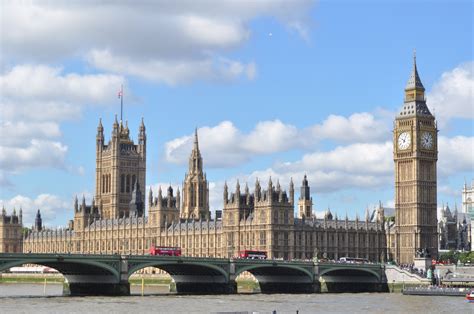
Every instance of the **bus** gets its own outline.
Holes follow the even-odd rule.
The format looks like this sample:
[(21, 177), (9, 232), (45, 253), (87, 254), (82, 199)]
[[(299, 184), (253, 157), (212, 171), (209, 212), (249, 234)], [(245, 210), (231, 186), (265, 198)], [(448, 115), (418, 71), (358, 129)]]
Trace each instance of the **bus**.
[(369, 263), (369, 260), (363, 258), (347, 257), (341, 257), (340, 259), (339, 257), (339, 262), (348, 263), (354, 263), (358, 264)]
[(267, 252), (265, 251), (248, 250), (244, 250), (239, 252), (239, 258), (248, 259), (267, 259)]
[(177, 247), (159, 247), (152, 245), (149, 251), (150, 255), (159, 256), (181, 256), (181, 248)]

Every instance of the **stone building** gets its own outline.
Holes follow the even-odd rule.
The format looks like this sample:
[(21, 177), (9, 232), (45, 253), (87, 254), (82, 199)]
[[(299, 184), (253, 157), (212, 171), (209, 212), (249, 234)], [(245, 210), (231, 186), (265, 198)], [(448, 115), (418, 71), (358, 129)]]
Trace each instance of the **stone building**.
[(44, 252), (122, 254), (146, 254), (151, 245), (180, 247), (185, 256), (233, 257), (243, 250), (264, 250), (270, 258), (309, 259), (316, 256), (333, 259), (345, 256), (365, 258), (374, 261), (389, 259), (402, 263), (412, 263), (417, 251), (427, 249), (433, 257), (437, 257), (438, 245), (436, 198), (437, 127), (435, 119), (427, 107), (423, 87), (414, 61), (413, 70), (405, 90), (405, 103), (394, 124), (395, 199), (395, 218), (385, 220), (383, 207), (379, 206), (372, 218), (367, 209), (365, 219), (349, 220), (347, 216), (341, 220), (328, 209), (323, 219), (317, 219), (312, 211), (313, 202), (307, 177), (303, 178), (297, 205), (293, 181), (285, 191), (277, 181), (275, 185), (270, 177), (266, 183), (257, 179), (251, 192), (246, 183), (242, 190), (239, 181), (232, 190), (225, 184), (222, 211), (217, 209), (215, 217), (211, 217), (209, 205), (209, 188), (199, 147), (197, 130), (194, 137), (194, 146), (189, 159), (189, 166), (181, 190), (169, 187), (164, 195), (161, 189), (148, 193), (148, 216), (145, 212), (145, 195), (142, 190), (146, 185), (146, 135), (143, 120), (140, 126), (137, 145), (130, 139), (128, 125), (115, 120), (110, 141), (105, 145), (102, 123), (97, 127), (96, 180), (96, 192), (91, 204), (87, 205), (83, 197), (81, 204), (75, 198), (73, 211), (74, 215), (67, 228), (55, 230), (34, 229), (16, 243), (25, 252)]
[(471, 244), (470, 250), (474, 250), (474, 180), (472, 180), (470, 188), (465, 182), (462, 191), (462, 212), (468, 217), (469, 231), (469, 241)]
[(148, 196), (148, 215), (144, 214), (144, 195), (141, 190), (145, 183), (144, 166), (146, 146), (145, 125), (141, 123), (138, 146), (130, 139), (127, 125), (114, 121), (111, 140), (108, 145), (104, 145), (103, 128), (100, 121), (97, 134), (97, 160), (96, 195), (88, 206), (83, 196), (81, 202), (75, 197), (73, 208), (74, 216), (66, 229), (43, 230), (40, 222), (22, 239), (17, 240), (17, 248), (26, 252), (44, 252), (122, 254), (147, 254), (150, 245), (180, 247), (184, 256), (236, 257), (243, 250), (265, 250), (270, 258), (297, 259), (310, 259), (316, 256), (334, 259), (344, 256), (362, 257), (376, 262), (384, 259), (386, 249), (383, 211), (378, 211), (376, 220), (371, 222), (368, 213), (365, 220), (338, 219), (328, 210), (323, 219), (317, 219), (312, 212), (312, 202), (308, 180), (304, 177), (298, 202), (299, 214), (295, 219), (294, 186), (292, 180), (286, 192), (277, 181), (275, 185), (270, 177), (265, 189), (257, 179), (252, 193), (247, 185), (241, 190), (239, 182), (231, 193), (226, 183), (224, 189), (222, 219), (212, 219), (209, 209), (209, 191), (196, 131), (193, 149), (189, 159), (189, 169), (183, 182), (181, 197), (179, 188), (176, 192), (169, 186), (165, 196), (160, 187), (155, 193), (150, 189)]
[(437, 164), (438, 152), (437, 141), (438, 131), (435, 118), (431, 113), (426, 103), (425, 90), (418, 74), (415, 55), (414, 57), (412, 71), (405, 89), (405, 94), (403, 107), (395, 119), (393, 135), (393, 146), (395, 169), (395, 223), (389, 231), (387, 242), (390, 244), (389, 251), (390, 258), (400, 263), (409, 264), (413, 262), (417, 251), (426, 250), (432, 258), (436, 258), (438, 251), (437, 220)]
[(9, 253), (17, 253), (22, 252), (22, 209), (19, 210), (18, 216), (15, 209), (14, 209), (11, 215), (7, 215), (5, 208), (3, 208), (0, 217), (0, 252)]
[(441, 211), (441, 216), (438, 223), (439, 249), (442, 250), (454, 250), (469, 251), (471, 246), (470, 239), (470, 228), (469, 217), (464, 213), (458, 212), (457, 205), (452, 213), (448, 205), (445, 205)]

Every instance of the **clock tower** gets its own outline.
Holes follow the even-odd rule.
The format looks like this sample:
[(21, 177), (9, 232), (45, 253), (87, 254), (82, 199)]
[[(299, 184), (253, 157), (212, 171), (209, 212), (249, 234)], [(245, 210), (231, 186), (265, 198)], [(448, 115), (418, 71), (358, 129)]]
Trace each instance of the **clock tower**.
[(437, 236), (437, 171), (436, 167), (438, 151), (437, 146), (437, 128), (435, 118), (431, 113), (426, 105), (425, 90), (419, 77), (416, 64), (416, 56), (414, 56), (412, 71), (406, 87), (403, 107), (395, 119), (393, 135), (395, 172), (395, 238), (394, 245), (391, 249), (394, 259), (399, 263), (412, 263), (418, 251), (425, 250), (435, 259), (438, 253)]

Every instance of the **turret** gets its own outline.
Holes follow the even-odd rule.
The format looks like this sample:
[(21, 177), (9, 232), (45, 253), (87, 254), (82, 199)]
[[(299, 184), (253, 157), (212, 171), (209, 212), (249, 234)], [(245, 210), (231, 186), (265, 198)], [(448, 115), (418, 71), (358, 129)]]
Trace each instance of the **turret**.
[(76, 214), (79, 210), (78, 199), (76, 194), (74, 202), (74, 211)]
[(162, 194), (162, 190), (160, 185), (158, 191), (158, 196), (157, 203), (160, 208), (162, 205), (162, 201), (163, 199)]
[(325, 213), (325, 217), (324, 215), (325, 220), (332, 220), (333, 218), (333, 216), (329, 207), (328, 208), (326, 212)]
[(228, 186), (226, 181), (224, 185), (224, 190), (223, 194), (224, 204), (227, 204), (228, 200)]
[(294, 205), (294, 184), (292, 178), (290, 178), (289, 196), (290, 200), (289, 200), (292, 205)]
[(96, 141), (98, 150), (98, 152), (100, 148), (101, 149), (104, 143), (104, 129), (103, 127), (101, 118), (100, 117), (99, 122), (97, 129)]
[(22, 209), (20, 206), (19, 215), (19, 224), (22, 224), (22, 220), (23, 214), (22, 213)]
[(180, 190), (178, 186), (177, 190), (176, 199), (176, 207), (179, 211), (181, 207), (181, 205), (180, 207), (181, 203), (181, 199)]
[(142, 116), (141, 123), (139, 128), (138, 143), (139, 145), (143, 146), (144, 149), (146, 146), (146, 130), (143, 117)]
[(42, 229), (42, 220), (40, 211), (38, 208), (35, 220), (35, 230), (37, 231), (41, 231)]
[(139, 184), (137, 179), (137, 181), (135, 181), (134, 188), (132, 194), (132, 198), (129, 204), (129, 213), (130, 217), (139, 217), (143, 216), (144, 212), (144, 208), (142, 199), (142, 195)]
[(167, 207), (172, 207), (173, 190), (171, 186), (172, 185), (170, 185), (167, 191)]
[(115, 115), (114, 124), (113, 122), (112, 138), (116, 138), (118, 136), (119, 132), (119, 126), (117, 118), (117, 115)]
[(148, 204), (150, 208), (153, 204), (153, 195), (152, 188), (150, 185), (150, 188), (148, 198)]
[(258, 179), (259, 178), (256, 178), (255, 187), (255, 192), (254, 190), (255, 195), (255, 199), (256, 201), (260, 201), (261, 197), (261, 188), (260, 183)]

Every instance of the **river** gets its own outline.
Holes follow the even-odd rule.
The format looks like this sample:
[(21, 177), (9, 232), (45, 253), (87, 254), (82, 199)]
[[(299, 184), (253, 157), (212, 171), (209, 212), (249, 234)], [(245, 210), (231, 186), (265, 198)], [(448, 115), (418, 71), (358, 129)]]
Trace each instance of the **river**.
[(137, 313), (205, 313), (228, 312), (246, 312), (271, 313), (275, 311), (279, 313), (316, 313), (320, 312), (339, 313), (418, 313), (422, 314), (435, 313), (474, 313), (474, 304), (469, 304), (463, 297), (438, 297), (406, 296), (396, 293), (324, 294), (289, 295), (285, 294), (270, 295), (256, 294), (223, 295), (215, 296), (198, 296), (158, 295), (154, 293), (162, 292), (163, 287), (146, 287), (145, 296), (141, 296), (141, 286), (132, 286), (133, 295), (129, 297), (62, 297), (62, 284), (49, 284), (45, 287), (41, 284), (0, 284), (0, 313)]

